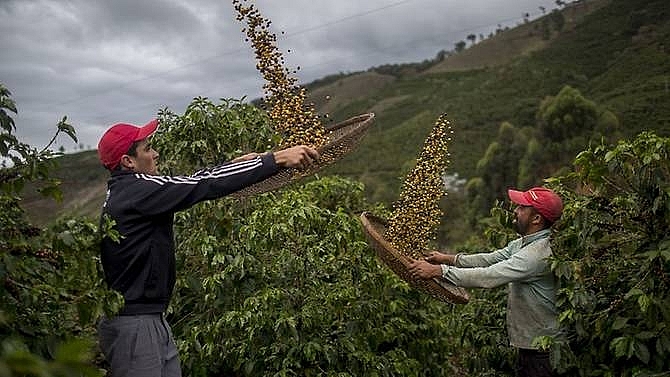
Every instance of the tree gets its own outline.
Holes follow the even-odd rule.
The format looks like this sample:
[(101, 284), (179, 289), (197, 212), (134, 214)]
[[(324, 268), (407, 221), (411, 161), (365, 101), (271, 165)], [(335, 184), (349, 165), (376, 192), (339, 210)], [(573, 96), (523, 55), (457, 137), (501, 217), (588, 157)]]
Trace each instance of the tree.
[(569, 86), (564, 86), (555, 97), (551, 96), (547, 97), (541, 102), (537, 117), (541, 132), (545, 138), (554, 142), (562, 142), (575, 137), (583, 135), (593, 130), (597, 122), (598, 116), (598, 110), (595, 103), (583, 97), (579, 91)]
[(466, 42), (461, 40), (455, 44), (455, 50), (458, 54), (458, 52), (462, 52), (465, 48), (466, 46)]
[(487, 214), (491, 207), (491, 195), (483, 179), (478, 176), (469, 179), (465, 186), (465, 196), (468, 202), (467, 211), (467, 216), (466, 218), (469, 224), (475, 225), (477, 221), (483, 214)]
[(471, 46), (472, 45), (476, 42), (477, 36), (474, 34), (469, 34), (467, 37), (467, 39), (471, 42)]
[(541, 29), (542, 39), (545, 40), (549, 40), (551, 37), (551, 30), (549, 21), (547, 18), (543, 18), (541, 22)]
[[(611, 111), (602, 108), (592, 101), (586, 98), (576, 89), (565, 85), (556, 96), (546, 97), (541, 103), (536, 116), (540, 132), (540, 137), (546, 146), (546, 154), (559, 154), (565, 156), (575, 155), (584, 148), (590, 142), (598, 142), (602, 139), (613, 141), (619, 137), (620, 133), (618, 119)], [(570, 163), (567, 159), (554, 159), (554, 164), (557, 169), (563, 164)]]
[(533, 137), (529, 139), (524, 155), (519, 161), (518, 175), (517, 182), (517, 187), (523, 188), (527, 188), (539, 185), (544, 177), (542, 176), (543, 168), (543, 164), (546, 159), (544, 155), (545, 151), (537, 139)]
[(562, 12), (559, 11), (555, 9), (550, 13), (550, 17), (554, 25), (556, 31), (562, 31), (565, 25), (565, 18)]
[[(526, 151), (527, 136), (521, 131), (508, 122), (503, 122), (500, 126), (496, 140), (489, 145), (484, 155), (477, 163), (477, 177), (481, 178), (481, 183), (475, 181), (469, 184), (470, 196), (477, 197), (476, 208), (485, 208), (486, 212), (472, 213), (477, 217), (485, 215), (494, 204), (496, 200), (505, 200), (507, 188), (516, 186), (519, 173), (519, 161)], [(478, 188), (483, 189), (483, 192), (471, 191)], [(486, 203), (486, 207), (482, 207), (482, 203)]]

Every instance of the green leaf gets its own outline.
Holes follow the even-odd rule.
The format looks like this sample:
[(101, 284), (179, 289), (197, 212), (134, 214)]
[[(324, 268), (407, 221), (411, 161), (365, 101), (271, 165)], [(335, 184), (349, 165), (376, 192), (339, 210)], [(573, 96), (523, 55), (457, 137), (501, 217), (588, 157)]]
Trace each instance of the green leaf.
[(651, 303), (651, 299), (647, 295), (643, 294), (639, 296), (637, 301), (639, 306), (642, 313), (646, 313)]
[(628, 320), (628, 318), (621, 317), (617, 317), (614, 322), (612, 326), (613, 329), (615, 330), (619, 330), (625, 327)]
[(13, 375), (20, 376), (50, 377), (50, 373), (48, 372), (47, 363), (41, 358), (24, 350), (14, 350), (9, 353), (4, 355), (3, 356), (4, 361), (8, 367), (8, 369), (12, 371)]
[(616, 358), (620, 358), (624, 356), (626, 356), (629, 344), (629, 341), (627, 337), (618, 337), (613, 339), (610, 343), (610, 349), (614, 350), (614, 354)]
[(633, 336), (636, 336), (634, 337), (640, 340), (648, 340), (654, 338), (656, 335), (656, 333), (651, 331), (642, 331), (638, 333), (637, 333)]
[(656, 341), (656, 349), (658, 353), (662, 355), (670, 353), (670, 337), (666, 335), (661, 335)]
[(633, 288), (627, 292), (624, 297), (626, 299), (633, 297), (639, 296), (640, 295), (644, 295), (644, 292), (641, 290), (637, 288)]
[(61, 362), (68, 362), (85, 363), (89, 361), (92, 355), (91, 351), (92, 347), (92, 343), (84, 340), (71, 340), (59, 345), (55, 354), (55, 360)]
[(60, 131), (66, 133), (75, 143), (78, 142), (78, 138), (76, 136), (76, 132), (74, 128), (74, 127), (67, 123), (67, 117), (63, 117), (58, 123), (57, 128), (58, 126), (58, 131)]
[(645, 364), (648, 364), (650, 359), (650, 353), (647, 346), (644, 344), (640, 342), (635, 342), (635, 356)]

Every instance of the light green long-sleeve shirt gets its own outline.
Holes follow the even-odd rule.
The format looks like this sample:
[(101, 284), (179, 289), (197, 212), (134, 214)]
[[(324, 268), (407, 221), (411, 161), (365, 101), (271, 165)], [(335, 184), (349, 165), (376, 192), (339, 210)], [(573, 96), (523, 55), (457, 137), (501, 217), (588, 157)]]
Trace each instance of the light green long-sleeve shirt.
[(490, 253), (468, 254), (458, 254), (455, 259), (455, 266), (442, 265), (442, 276), (456, 286), (467, 287), (492, 288), (508, 283), (507, 323), (509, 339), (512, 346), (533, 350), (532, 342), (534, 338), (544, 335), (557, 335), (557, 319), (556, 298), (557, 282), (550, 269), (547, 258), (551, 255), (549, 238), (550, 230), (546, 229), (511, 241), (506, 247)]

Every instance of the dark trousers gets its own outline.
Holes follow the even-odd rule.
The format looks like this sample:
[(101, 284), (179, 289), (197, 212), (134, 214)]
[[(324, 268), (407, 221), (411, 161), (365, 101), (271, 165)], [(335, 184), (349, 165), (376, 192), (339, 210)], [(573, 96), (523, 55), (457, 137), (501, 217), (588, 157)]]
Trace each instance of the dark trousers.
[(144, 315), (120, 316), (110, 318), (103, 318), (98, 326), (99, 343), (102, 351), (111, 368), (109, 376), (114, 377), (181, 377), (180, 363), (171, 329), (161, 314), (148, 314)]
[(551, 365), (549, 352), (545, 352), (531, 349), (519, 349), (518, 352), (516, 371), (516, 377), (550, 377), (555, 375), (552, 369)]

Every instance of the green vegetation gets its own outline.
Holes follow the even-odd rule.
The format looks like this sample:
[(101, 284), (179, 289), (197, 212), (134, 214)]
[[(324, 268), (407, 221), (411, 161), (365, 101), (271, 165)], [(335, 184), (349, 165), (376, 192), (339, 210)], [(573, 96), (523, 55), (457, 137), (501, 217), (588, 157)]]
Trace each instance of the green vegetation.
[[(505, 337), (505, 290), (472, 290), (468, 305), (445, 305), (415, 291), (382, 266), (365, 242), (356, 214), (366, 209), (385, 216), (437, 115), (447, 112), (455, 129), (450, 170), (467, 179), (464, 189), (451, 191), (442, 206), (446, 215), (439, 241), (453, 251), (474, 252), (499, 247), (512, 237), (508, 208), (501, 204), (506, 186), (524, 187), (545, 182), (563, 195), (566, 210), (554, 233), (552, 269), (561, 282), (559, 313), (565, 337), (536, 339), (551, 350), (556, 368), (565, 375), (595, 376), (600, 375), (628, 376), (665, 375), (670, 368), (670, 280), (670, 95), (667, 84), (670, 61), (662, 43), (670, 39), (670, 13), (665, 1), (613, 1), (573, 20), (570, 5), (562, 11), (566, 21), (560, 33), (553, 27), (545, 45), (506, 63), (464, 71), (435, 69), (454, 56), (420, 67), (329, 77), (312, 90), (323, 97), (333, 89), (328, 105), (331, 118), (341, 119), (376, 109), (376, 123), (358, 150), (320, 176), (277, 192), (241, 201), (226, 199), (204, 203), (177, 215), (175, 229), (178, 246), (178, 284), (168, 315), (181, 351), (185, 376), (237, 375), (376, 376), (513, 375), (513, 352)], [(12, 115), (17, 111), (8, 90), (0, 86), (0, 157), (13, 159), (13, 166), (0, 168), (0, 376), (100, 376), (105, 365), (94, 345), (96, 319), (118, 307), (119, 298), (104, 287), (98, 260), (97, 222), (65, 215), (38, 228), (24, 214), (35, 190), (59, 198), (58, 179), (67, 203), (73, 179), (105, 184), (96, 174), (81, 178), (65, 175), (79, 169), (56, 169), (54, 162), (74, 166), (81, 157), (92, 167), (96, 160), (94, 151), (59, 157), (47, 147), (39, 150), (17, 141)], [(155, 141), (167, 169), (180, 174), (252, 150), (271, 148), (273, 135), (264, 112), (239, 100), (225, 100), (218, 104), (197, 97), (182, 116), (163, 109), (160, 114), (164, 126)], [(335, 89), (354, 91), (357, 76), (374, 80), (374, 89), (340, 97)], [(75, 137), (74, 130), (63, 118), (55, 130)], [(79, 203), (82, 214), (95, 215), (94, 207)], [(485, 40), (489, 46), (512, 29)], [(462, 51), (462, 55), (486, 45), (482, 42)], [(98, 207), (103, 198), (90, 198)]]
[(561, 194), (568, 199), (564, 216), (554, 238), (554, 247), (558, 250), (552, 268), (561, 280), (559, 320), (567, 331), (566, 338), (554, 349), (560, 356), (561, 368), (568, 370), (570, 374), (595, 374), (624, 376), (637, 375), (649, 375), (670, 369), (670, 289), (670, 138), (662, 138), (650, 132), (643, 132), (632, 140), (621, 140), (614, 146), (596, 145), (579, 154), (575, 160), (576, 171), (554, 179), (555, 184), (563, 188)]
[[(397, 98), (393, 105), (378, 112), (374, 128), (358, 150), (344, 163), (333, 167), (332, 172), (359, 179), (365, 183), (371, 200), (391, 203), (397, 196), (405, 162), (412, 161), (435, 119), (442, 113), (451, 115), (455, 131), (452, 170), (462, 177), (472, 178), (478, 161), (495, 138), (500, 124), (505, 121), (519, 128), (539, 126), (535, 116), (544, 97), (557, 95), (567, 84), (616, 116), (620, 122), (619, 133), (605, 135), (612, 141), (621, 136), (630, 137), (643, 130), (653, 129), (661, 135), (670, 135), (670, 106), (664, 106), (670, 98), (667, 84), (670, 61), (664, 42), (670, 39), (670, 15), (665, 1), (635, 0), (631, 1), (616, 1), (582, 16), (581, 21), (553, 38), (540, 49), (534, 50), (507, 63), (495, 65), (495, 56), (488, 56), (492, 64), (473, 70), (442, 71), (437, 68), (459, 55), (451, 56), (423, 73), (401, 76), (375, 92), (351, 102), (342, 99), (336, 108), (329, 111), (331, 118), (342, 119), (367, 111), (386, 99)], [(464, 51), (489, 48), (494, 54), (496, 42), (515, 30), (508, 30)], [(567, 7), (563, 11), (570, 20), (572, 8)], [(486, 61), (486, 54), (477, 51), (481, 61)], [(339, 98), (335, 90), (331, 95), (334, 102)], [(383, 192), (375, 191), (382, 186), (389, 188)], [(419, 114), (428, 114), (418, 121)]]
[[(61, 197), (57, 180), (51, 177), (51, 171), (54, 167), (54, 154), (48, 146), (39, 150), (18, 140), (14, 134), (16, 128), (11, 113), (16, 113), (16, 107), (7, 89), (0, 83), (0, 158), (12, 160), (12, 166), (0, 169), (0, 340), (0, 376), (98, 376), (103, 374), (89, 362), (94, 355), (94, 322), (102, 313), (112, 311), (119, 301), (114, 293), (107, 290), (99, 277), (98, 246), (99, 234), (97, 225), (81, 219), (62, 220), (45, 229), (37, 228), (25, 220), (19, 194), (25, 183), (39, 182), (39, 191), (55, 200)], [(74, 129), (64, 119), (57, 126), (56, 135), (62, 131), (76, 140)]]
[[(282, 195), (268, 194), (244, 200), (226, 199), (202, 203), (187, 211), (177, 214), (175, 223), (179, 277), (169, 316), (184, 362), (185, 374), (192, 376), (225, 375), (338, 375), (370, 375), (375, 370), (382, 375), (417, 375), (422, 370), (442, 370), (449, 365), (448, 331), (438, 320), (449, 309), (409, 289), (388, 271), (381, 269), (363, 239), (356, 214), (372, 207), (364, 200), (362, 184), (335, 177), (315, 180)], [(233, 157), (246, 150), (262, 150), (272, 146), (273, 134), (266, 114), (255, 107), (236, 101), (225, 101), (218, 105), (198, 97), (182, 115), (162, 111), (162, 127), (152, 143), (160, 151), (164, 165), (174, 172), (189, 172)], [(406, 309), (418, 305), (425, 310), (409, 314)], [(426, 349), (445, 350), (445, 354), (425, 353)]]
[[(474, 291), (469, 305), (447, 306), (413, 290), (379, 264), (362, 237), (356, 214), (363, 210), (387, 213), (382, 207), (372, 208), (365, 200), (361, 183), (333, 177), (315, 180), (281, 195), (267, 194), (242, 202), (223, 200), (204, 203), (178, 215), (176, 225), (180, 276), (176, 295), (169, 312), (188, 375), (203, 376), (224, 374), (247, 375), (269, 374), (328, 375), (511, 375), (513, 356), (504, 331), (504, 290)], [(576, 161), (580, 170), (551, 180), (566, 200), (566, 212), (555, 236), (556, 257), (552, 267), (563, 281), (559, 315), (568, 335), (565, 339), (537, 339), (553, 349), (558, 368), (569, 374), (611, 373), (618, 376), (660, 372), (668, 369), (668, 275), (670, 255), (667, 251), (670, 210), (668, 191), (670, 140), (645, 132), (633, 141), (622, 141), (615, 147), (599, 146), (581, 153)], [(0, 362), (11, 375), (98, 375), (90, 350), (96, 317), (113, 310), (119, 299), (104, 289), (96, 257), (98, 236), (95, 225), (76, 219), (56, 224), (43, 233), (23, 222), (21, 210), (5, 209), (2, 222), (5, 238), (2, 300), (3, 333), (7, 336)], [(511, 238), (508, 213), (499, 207), (492, 213), (499, 217), (487, 230), (488, 240), (472, 241), (459, 250), (466, 252), (492, 248)], [(174, 143), (184, 127), (206, 129), (206, 122), (187, 123), (184, 117), (174, 115), (159, 143)], [(194, 107), (207, 113), (249, 116), (258, 110), (232, 102), (235, 112), (225, 106), (210, 106), (201, 100)], [(185, 168), (212, 161), (201, 161), (197, 151), (190, 160), (183, 151), (166, 158)], [(67, 352), (49, 345), (62, 341)], [(255, 130), (236, 130), (248, 136)]]

